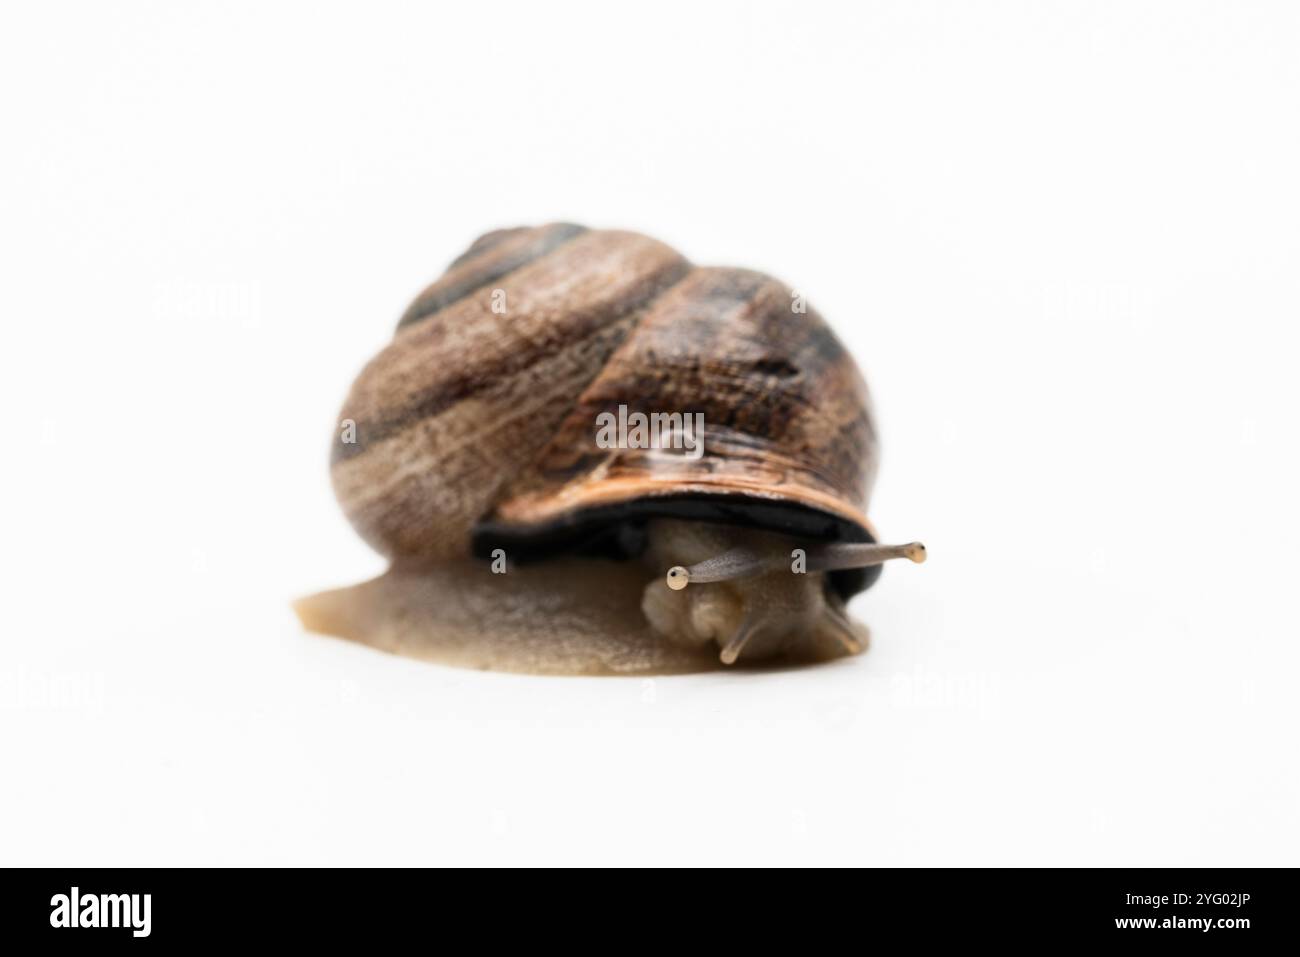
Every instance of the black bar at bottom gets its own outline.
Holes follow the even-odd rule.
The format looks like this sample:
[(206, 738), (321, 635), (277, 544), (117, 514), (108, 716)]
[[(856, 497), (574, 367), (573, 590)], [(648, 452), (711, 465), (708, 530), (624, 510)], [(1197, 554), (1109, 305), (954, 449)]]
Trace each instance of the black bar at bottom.
[(422, 870), (195, 869), (43, 869), (2, 871), (0, 941), (45, 945), (75, 942), (96, 946), (210, 945), (285, 942), (298, 946), (394, 943), (481, 934), (485, 943), (504, 930), (533, 928), (536, 946), (564, 946), (565, 934), (586, 935), (608, 917), (628, 936), (607, 938), (607, 944), (681, 934), (670, 927), (682, 919), (748, 929), (783, 924), (817, 936), (882, 932), (881, 942), (901, 935), (914, 946), (940, 942), (997, 941), (1169, 943), (1179, 947), (1197, 940), (1231, 949), (1254, 943), (1286, 943), (1297, 937), (1295, 870), (1130, 869), (868, 870), (815, 875), (795, 872), (755, 875), (629, 874), (592, 882), (579, 873), (565, 876), (452, 874)]

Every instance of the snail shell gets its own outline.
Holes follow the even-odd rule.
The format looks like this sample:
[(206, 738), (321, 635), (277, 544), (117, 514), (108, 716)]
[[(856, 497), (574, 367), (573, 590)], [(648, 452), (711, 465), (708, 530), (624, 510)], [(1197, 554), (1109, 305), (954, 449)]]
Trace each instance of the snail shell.
[[(682, 543), (696, 526), (741, 528), (784, 556), (797, 543), (868, 543), (876, 539), (864, 512), (876, 470), (878, 446), (866, 386), (854, 363), (823, 319), (781, 282), (750, 270), (696, 267), (663, 243), (637, 233), (552, 224), (491, 232), (481, 237), (409, 306), (390, 343), (361, 371), (344, 404), (331, 456), (331, 481), (344, 512), (364, 539), (393, 562), (384, 602), (394, 608), (393, 576), (419, 585), (421, 614), (429, 614), (431, 576), (477, 574), (483, 589), (528, 591), (526, 564), (496, 577), (470, 558), (505, 554), (511, 563), (566, 562), (585, 554), (595, 575), (625, 575), (627, 561), (649, 554), (662, 561), (652, 531), (669, 527)], [(643, 448), (605, 448), (596, 440), (599, 415), (625, 413), (702, 415), (704, 454), (694, 457)], [(841, 601), (876, 580), (880, 565), (829, 570), (825, 590)], [(328, 631), (357, 632), (356, 617), (337, 609), (308, 623)], [(644, 631), (645, 621), (632, 606), (617, 630)], [(552, 582), (541, 587), (557, 601), (567, 589)], [(373, 591), (353, 604), (378, 603)], [(645, 667), (674, 670), (662, 661)]]

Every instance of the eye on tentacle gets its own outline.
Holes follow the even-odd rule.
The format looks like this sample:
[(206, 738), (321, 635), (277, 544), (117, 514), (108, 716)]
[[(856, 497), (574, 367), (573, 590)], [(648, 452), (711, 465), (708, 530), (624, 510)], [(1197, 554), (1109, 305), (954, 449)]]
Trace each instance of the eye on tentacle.
[[(703, 651), (713, 646), (724, 666), (771, 656), (815, 660), (862, 652), (868, 640), (866, 628), (850, 619), (841, 596), (827, 585), (826, 574), (839, 570), (876, 565), (899, 557), (922, 563), (927, 554), (920, 542), (894, 545), (810, 542), (779, 533), (694, 522), (659, 520), (648, 528), (648, 563), (667, 572), (664, 579), (651, 579), (643, 594), (642, 610), (654, 630), (669, 642)], [(802, 565), (791, 561), (801, 551)]]
[[(788, 565), (789, 557), (780, 553), (764, 553), (745, 547), (739, 547), (689, 566), (674, 566), (667, 572), (666, 583), (672, 590), (682, 590), (692, 583), (706, 583), (742, 579), (775, 572)], [(815, 545), (806, 549), (807, 571), (827, 571), (874, 566), (895, 558), (907, 558), (915, 563), (923, 563), (927, 557), (925, 546), (918, 542), (896, 545), (861, 544), (843, 543)]]

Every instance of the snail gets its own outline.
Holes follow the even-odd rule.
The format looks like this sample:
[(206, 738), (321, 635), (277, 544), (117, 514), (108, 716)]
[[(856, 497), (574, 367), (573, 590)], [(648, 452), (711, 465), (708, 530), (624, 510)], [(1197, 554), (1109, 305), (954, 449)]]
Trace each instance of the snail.
[[(887, 559), (925, 560), (924, 545), (880, 545), (864, 512), (877, 467), (878, 445), (867, 388), (852, 358), (820, 316), (787, 286), (763, 274), (742, 269), (696, 267), (667, 245), (640, 234), (559, 224), (491, 231), (481, 237), (409, 305), (388, 345), (364, 367), (346, 398), (332, 446), (330, 472), (338, 503), (361, 537), (390, 561), (389, 571), (371, 582), (302, 599), (294, 606), (305, 627), (395, 651), (471, 667), (546, 673), (667, 673), (770, 659), (819, 660), (861, 651), (867, 632), (846, 614), (846, 601), (875, 581)], [(608, 441), (617, 420), (620, 441)]]

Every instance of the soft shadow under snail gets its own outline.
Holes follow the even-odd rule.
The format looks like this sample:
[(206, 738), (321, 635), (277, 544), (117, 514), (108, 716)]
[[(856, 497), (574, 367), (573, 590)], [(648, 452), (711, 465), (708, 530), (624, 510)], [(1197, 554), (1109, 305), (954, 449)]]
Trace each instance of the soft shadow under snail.
[[(763, 659), (818, 660), (862, 650), (867, 632), (847, 616), (844, 603), (879, 577), (881, 562), (900, 557), (925, 561), (922, 544), (880, 545), (864, 513), (879, 457), (867, 390), (855, 363), (819, 315), (781, 282), (749, 270), (695, 267), (668, 246), (640, 234), (553, 225), (493, 231), (481, 237), (413, 302), (391, 341), (361, 372), (344, 404), (332, 451), (331, 474), (337, 499), (357, 531), (392, 563), (388, 572), (371, 582), (302, 599), (294, 606), (306, 627), (411, 655), (472, 667), (544, 673), (667, 673)], [(631, 413), (667, 423), (702, 421), (702, 455), (599, 441), (597, 422)]]

